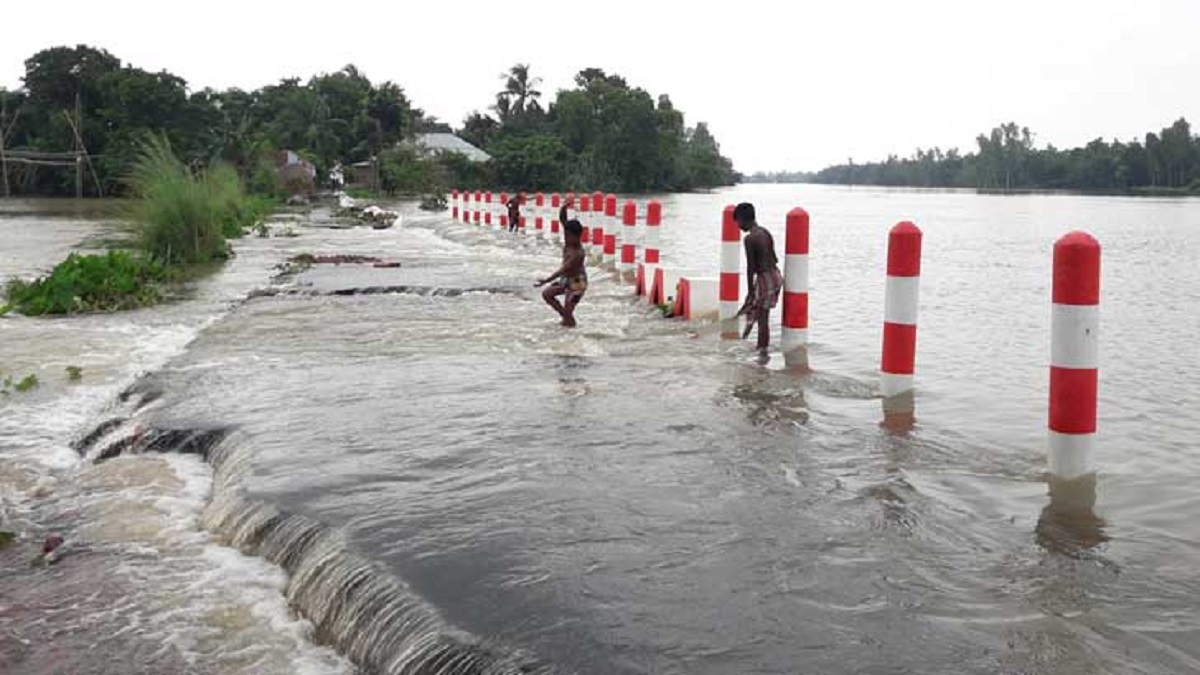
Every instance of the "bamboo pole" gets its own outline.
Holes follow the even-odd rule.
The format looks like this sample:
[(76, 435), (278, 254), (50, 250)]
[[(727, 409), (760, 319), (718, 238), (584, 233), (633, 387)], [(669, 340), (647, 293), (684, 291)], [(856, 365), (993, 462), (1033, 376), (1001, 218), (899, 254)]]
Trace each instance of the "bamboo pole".
[(7, 198), (11, 197), (8, 175), (8, 170), (6, 154), (7, 136), (7, 94), (5, 94), (3, 99), (0, 103), (0, 181), (3, 185), (4, 197)]
[[(71, 126), (75, 136), (77, 149), (75, 154), (76, 164), (77, 196), (82, 197), (82, 162), (86, 162), (92, 175), (96, 190), (96, 197), (103, 197), (103, 191), (94, 166), (84, 144), (81, 126), (81, 117), (78, 123), (65, 111), (63, 112)], [(81, 114), (78, 107), (77, 114)]]
[(81, 98), (78, 90), (75, 99), (75, 118), (76, 122), (73, 126), (76, 143), (75, 171), (76, 179), (76, 199), (82, 199), (83, 195), (83, 179), (82, 175), (83, 169), (82, 156), (82, 139), (80, 135), (81, 117)]

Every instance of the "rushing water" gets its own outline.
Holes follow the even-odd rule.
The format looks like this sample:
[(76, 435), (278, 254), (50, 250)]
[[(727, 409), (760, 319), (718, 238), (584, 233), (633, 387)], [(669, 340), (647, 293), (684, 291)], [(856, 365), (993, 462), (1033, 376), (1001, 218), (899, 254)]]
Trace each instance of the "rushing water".
[[(1190, 201), (746, 186), (720, 194), (665, 197), (664, 262), (716, 271), (721, 206), (748, 198), (782, 245), (782, 214), (797, 205), (812, 213), (810, 375), (755, 361), (749, 343), (721, 342), (709, 326), (663, 321), (600, 273), (579, 310), (580, 330), (563, 331), (529, 283), (556, 266), (552, 246), (412, 212), (396, 230), (330, 230), (316, 217), (275, 224), (300, 236), (243, 240), (234, 260), (176, 304), (131, 313), (52, 320), (0, 318), (0, 374), (38, 373), (42, 387), (0, 400), (0, 527), (23, 534), (16, 546), (0, 551), (0, 671), (18, 673), (86, 672), (691, 673), (907, 672), (1166, 673), (1200, 671), (1200, 453), (1200, 350), (1200, 203)], [(1055, 237), (1074, 227), (1089, 229), (1103, 244), (1100, 432), (1097, 485), (1050, 498), (1044, 476), (1050, 249)], [(887, 228), (909, 218), (925, 229), (915, 428), (900, 433), (883, 428), (876, 384)], [(105, 229), (76, 213), (11, 201), (0, 205), (0, 275), (31, 275)], [(402, 266), (326, 265), (276, 279), (274, 265), (299, 252), (373, 254)], [(26, 564), (51, 530), (67, 534), (67, 555), (48, 569)], [(82, 383), (66, 382), (67, 364), (85, 368)]]

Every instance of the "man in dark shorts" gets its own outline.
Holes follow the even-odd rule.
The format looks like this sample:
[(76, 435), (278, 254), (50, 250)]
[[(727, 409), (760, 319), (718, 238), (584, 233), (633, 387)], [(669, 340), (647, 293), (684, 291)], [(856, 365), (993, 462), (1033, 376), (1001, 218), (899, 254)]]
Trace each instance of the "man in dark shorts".
[(756, 323), (758, 327), (757, 347), (761, 353), (766, 353), (769, 343), (769, 312), (777, 305), (783, 282), (779, 269), (772, 234), (757, 224), (754, 206), (748, 203), (741, 203), (735, 207), (734, 218), (740, 228), (746, 235), (744, 242), (747, 264), (748, 289), (746, 299), (737, 316), (746, 315), (746, 328), (741, 338), (746, 339)]
[(508, 226), (509, 232), (516, 232), (519, 226), (520, 220), (520, 198), (518, 194), (514, 194), (508, 201), (506, 205), (508, 213)]
[[(548, 285), (542, 294), (543, 299), (562, 317), (561, 325), (565, 327), (575, 327), (574, 310), (586, 291), (588, 282), (585, 266), (586, 254), (581, 242), (583, 227), (577, 219), (568, 219), (568, 211), (569, 203), (564, 203), (560, 210), (559, 218), (563, 225), (564, 239), (562, 263), (554, 273), (536, 283), (535, 288)], [(561, 304), (558, 299), (559, 295), (564, 296)]]

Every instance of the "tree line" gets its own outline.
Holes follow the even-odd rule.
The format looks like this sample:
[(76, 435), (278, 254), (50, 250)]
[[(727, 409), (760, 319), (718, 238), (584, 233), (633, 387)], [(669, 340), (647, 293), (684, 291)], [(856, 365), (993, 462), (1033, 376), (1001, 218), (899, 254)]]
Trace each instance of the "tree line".
[(1033, 132), (1010, 121), (976, 137), (977, 150), (963, 154), (956, 149), (919, 149), (910, 157), (902, 158), (892, 155), (882, 162), (857, 164), (851, 161), (812, 173), (796, 172), (759, 173), (747, 178), (748, 182), (808, 182), (825, 184), (973, 188), (999, 191), (1044, 189), (1115, 193), (1171, 194), (1200, 194), (1200, 138), (1193, 135), (1186, 119), (1182, 118), (1157, 133), (1147, 133), (1142, 141), (1136, 140), (1107, 142), (1100, 137), (1079, 148), (1061, 150), (1051, 145), (1041, 148), (1035, 147)]
[(618, 191), (680, 191), (734, 184), (740, 178), (705, 123), (687, 126), (683, 112), (676, 108), (666, 93), (653, 98), (646, 90), (628, 85), (624, 77), (593, 68), (582, 70), (574, 78), (574, 87), (558, 91), (554, 101), (544, 108), (541, 103), (540, 80), (531, 76), (528, 64), (517, 64), (501, 77), (505, 83), (487, 114), (476, 111), (465, 120), (461, 135), (493, 156), (495, 183), (501, 187), (543, 189), (596, 189)]
[[(629, 86), (623, 78), (594, 69), (581, 71), (573, 88), (561, 91), (546, 108), (528, 65), (518, 65), (503, 75), (503, 88), (487, 113), (473, 112), (457, 130), (418, 109), (395, 82), (374, 83), (353, 65), (308, 79), (289, 78), (253, 91), (190, 88), (183, 79), (168, 72), (150, 72), (125, 63), (103, 49), (84, 45), (44, 49), (26, 60), (22, 88), (0, 91), (0, 135), (6, 148), (42, 152), (71, 152), (80, 136), (97, 180), (88, 193), (121, 194), (128, 190), (126, 178), (147, 135), (162, 134), (182, 161), (196, 168), (222, 163), (233, 166), (255, 192), (279, 190), (274, 160), (279, 150), (293, 150), (312, 163), (323, 178), (335, 165), (377, 160), (381, 186), (390, 192), (441, 192), (451, 186), (471, 187), (489, 185), (519, 189), (685, 190), (731, 184), (737, 176), (704, 123), (689, 127), (665, 94), (656, 101), (644, 90)], [(15, 194), (62, 195), (74, 193), (74, 172), (29, 163), (9, 164), (8, 185)], [(459, 155), (428, 157), (410, 142), (418, 132), (453, 131), (492, 154), (492, 161), (475, 165)]]

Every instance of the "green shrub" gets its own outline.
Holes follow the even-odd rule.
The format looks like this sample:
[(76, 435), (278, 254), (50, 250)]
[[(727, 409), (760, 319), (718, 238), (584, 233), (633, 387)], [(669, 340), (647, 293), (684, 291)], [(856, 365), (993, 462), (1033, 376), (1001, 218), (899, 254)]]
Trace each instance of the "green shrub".
[(131, 208), (130, 216), (140, 249), (155, 260), (164, 264), (199, 263), (228, 258), (227, 238), (240, 236), (272, 207), (270, 200), (248, 196), (236, 171), (225, 165), (218, 165), (207, 170), (191, 170), (179, 160), (164, 137), (151, 135), (141, 146), (129, 182), (136, 199)]
[(153, 304), (161, 299), (160, 283), (168, 280), (170, 276), (166, 269), (156, 262), (122, 251), (112, 251), (105, 255), (85, 255), (73, 254), (54, 268), (48, 276), (30, 282), (19, 280), (10, 281), (7, 288), (7, 308), (31, 316), (130, 309)]

